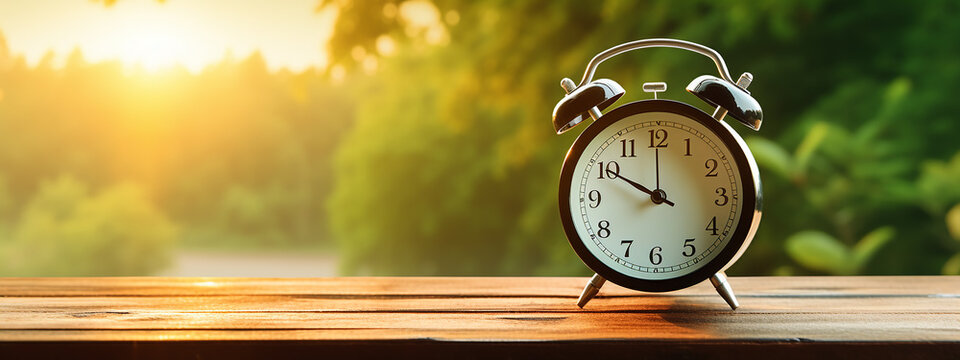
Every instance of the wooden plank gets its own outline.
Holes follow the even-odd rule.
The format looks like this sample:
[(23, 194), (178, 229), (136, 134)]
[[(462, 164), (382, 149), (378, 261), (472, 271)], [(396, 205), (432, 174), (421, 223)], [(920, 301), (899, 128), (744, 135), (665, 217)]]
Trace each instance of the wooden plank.
[[(279, 339), (269, 330), (324, 330), (316, 339), (341, 340), (358, 338), (353, 330), (366, 330), (362, 337), (370, 340), (407, 338), (412, 334), (422, 337), (447, 340), (484, 340), (488, 341), (633, 339), (642, 340), (701, 339), (735, 339), (752, 341), (800, 338), (816, 341), (960, 341), (957, 330), (960, 314), (876, 313), (867, 314), (829, 313), (790, 314), (713, 312), (707, 313), (634, 313), (630, 312), (596, 313), (407, 313), (397, 312), (375, 313), (322, 313), (300, 312), (276, 313), (257, 312), (239, 313), (232, 312), (210, 313), (142, 311), (138, 312), (105, 312), (85, 315), (79, 319), (74, 316), (44, 316), (42, 323), (38, 323), (35, 314), (4, 317), (4, 331), (33, 330), (117, 330), (117, 340), (149, 340), (128, 337), (120, 330), (186, 330), (188, 336), (207, 330), (262, 330), (249, 333), (250, 339)], [(24, 337), (20, 340), (43, 340)]]
[[(198, 296), (254, 294), (259, 295), (290, 295), (294, 294), (348, 296), (352, 295), (481, 296), (510, 296), (533, 297), (551, 296), (578, 297), (586, 279), (573, 277), (378, 277), (327, 278), (198, 278), (113, 277), (109, 278), (0, 278), (0, 296), (156, 296), (187, 295)], [(955, 294), (960, 293), (960, 276), (869, 277), (735, 277), (730, 280), (738, 293), (757, 295), (834, 295), (845, 296), (867, 294), (888, 296), (907, 294), (932, 295), (936, 293)], [(637, 292), (611, 284), (604, 285), (603, 294), (609, 296), (637, 296)], [(669, 295), (687, 294), (694, 295), (712, 294), (714, 290), (705, 282)]]
[[(211, 312), (387, 312), (561, 312), (656, 312), (727, 311), (726, 303), (714, 295), (652, 296), (607, 296), (595, 298), (585, 309), (578, 309), (571, 297), (543, 297), (531, 298), (509, 297), (476, 297), (462, 302), (462, 298), (438, 297), (333, 298), (321, 296), (287, 295), (235, 295), (229, 296), (182, 297), (160, 303), (153, 297), (84, 297), (81, 303), (74, 298), (38, 297), (14, 297), (0, 298), (0, 308), (13, 312), (32, 312), (39, 311), (68, 314), (80, 317), (87, 313), (94, 313), (108, 309), (112, 311), (136, 311), (146, 309), (161, 311)], [(914, 309), (918, 296), (898, 296), (870, 298), (866, 302), (864, 297), (835, 297), (741, 296), (743, 306), (736, 313), (788, 312), (793, 313), (852, 312), (870, 313), (875, 312), (909, 313), (958, 312), (958, 299), (949, 297), (932, 297), (922, 299), (923, 309)], [(0, 312), (0, 318), (9, 315)], [(685, 303), (682, 308), (678, 304)]]
[[(36, 344), (56, 345), (60, 356), (81, 342), (102, 344), (96, 349), (141, 349), (143, 342), (156, 342), (158, 349), (192, 350), (195, 355), (228, 343), (232, 352), (255, 342), (265, 345), (285, 342), (293, 348), (340, 349), (350, 356), (351, 345), (385, 349), (396, 346), (400, 354), (413, 348), (435, 348), (441, 344), (487, 344), (508, 352), (490, 353), (480, 348), (460, 355), (468, 357), (479, 354), (513, 355), (536, 348), (536, 353), (553, 349), (558, 356), (575, 354), (583, 346), (692, 354), (715, 348), (727, 354), (751, 354), (750, 348), (772, 355), (785, 348), (795, 349), (782, 355), (810, 354), (811, 349), (838, 349), (840, 343), (855, 349), (866, 344), (887, 344), (883, 353), (870, 352), (873, 356), (897, 354), (932, 356), (960, 354), (960, 277), (761, 277), (730, 279), (744, 307), (731, 312), (707, 283), (667, 294), (644, 294), (610, 284), (583, 310), (573, 304), (586, 278), (342, 278), (320, 279), (158, 278), (0, 278), (0, 359), (4, 351), (49, 350)], [(544, 348), (530, 345), (547, 342), (560, 346)], [(258, 353), (250, 349), (237, 355)]]

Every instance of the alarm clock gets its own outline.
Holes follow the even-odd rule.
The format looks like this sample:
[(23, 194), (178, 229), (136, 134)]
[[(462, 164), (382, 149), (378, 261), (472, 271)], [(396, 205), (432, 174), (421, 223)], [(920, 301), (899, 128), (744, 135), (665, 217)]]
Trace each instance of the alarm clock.
[[(627, 288), (648, 292), (667, 292), (692, 286), (708, 279), (731, 308), (740, 306), (723, 272), (743, 254), (753, 238), (761, 217), (762, 195), (758, 168), (751, 152), (741, 137), (723, 119), (727, 114), (752, 130), (759, 130), (762, 120), (762, 108), (746, 89), (752, 80), (752, 74), (743, 73), (737, 81), (733, 80), (721, 55), (706, 46), (676, 39), (645, 39), (622, 44), (601, 52), (590, 61), (579, 84), (565, 77), (560, 83), (566, 94), (553, 110), (553, 125), (558, 134), (568, 131), (589, 118), (594, 120), (576, 139), (564, 159), (559, 183), (559, 206), (563, 229), (576, 254), (596, 273), (586, 286), (577, 303), (582, 308), (607, 280)], [(631, 102), (601, 114), (626, 92), (617, 82), (609, 79), (592, 80), (597, 66), (607, 59), (627, 51), (652, 47), (677, 48), (699, 53), (713, 60), (721, 77), (703, 75), (694, 79), (685, 89), (716, 109), (712, 115), (686, 103), (658, 98), (658, 93), (666, 90), (668, 84), (661, 82), (643, 83), (643, 91), (653, 94), (653, 99)]]

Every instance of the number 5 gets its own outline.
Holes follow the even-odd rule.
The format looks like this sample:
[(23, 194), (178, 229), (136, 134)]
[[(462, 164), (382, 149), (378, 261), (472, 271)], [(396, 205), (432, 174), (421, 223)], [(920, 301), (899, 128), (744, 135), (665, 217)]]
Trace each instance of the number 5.
[[(689, 257), (694, 255), (696, 251), (695, 245), (691, 243), (696, 239), (690, 238), (692, 239), (685, 239), (684, 244), (684, 251), (681, 253), (685, 256)], [(687, 249), (689, 249), (689, 253), (688, 254)]]

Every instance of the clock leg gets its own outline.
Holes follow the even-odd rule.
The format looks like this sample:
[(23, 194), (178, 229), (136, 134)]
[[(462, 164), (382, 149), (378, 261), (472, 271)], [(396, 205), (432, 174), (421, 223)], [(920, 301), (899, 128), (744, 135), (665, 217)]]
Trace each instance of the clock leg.
[(590, 281), (588, 283), (583, 290), (578, 300), (577, 304), (581, 309), (597, 294), (606, 281), (605, 279), (598, 274), (594, 274)]
[(734, 311), (740, 306), (733, 291), (729, 284), (725, 275), (723, 272), (718, 272), (709, 279), (719, 294), (728, 304)]

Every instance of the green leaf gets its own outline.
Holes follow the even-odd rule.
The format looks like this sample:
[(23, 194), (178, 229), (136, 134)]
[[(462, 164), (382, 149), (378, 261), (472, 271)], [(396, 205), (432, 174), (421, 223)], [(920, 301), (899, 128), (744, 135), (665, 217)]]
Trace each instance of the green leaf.
[(787, 178), (791, 177), (792, 160), (790, 155), (778, 144), (770, 140), (760, 137), (753, 136), (745, 140), (753, 153), (759, 166), (768, 169), (782, 177)]
[(859, 268), (866, 264), (876, 251), (894, 237), (895, 231), (891, 226), (884, 227), (878, 228), (864, 236), (853, 248), (853, 257), (854, 263), (858, 269)]
[(960, 180), (960, 152), (956, 152), (949, 161), (931, 160), (925, 161), (921, 167), (921, 174), (916, 182), (917, 200), (920, 203), (929, 211), (935, 214), (941, 214), (945, 211), (952, 205), (960, 201), (960, 187), (956, 186), (958, 178)]
[(809, 159), (814, 152), (819, 146), (827, 135), (830, 129), (829, 124), (824, 122), (817, 122), (809, 130), (801, 143), (796, 150), (794, 156), (796, 161), (794, 170), (800, 173), (805, 172), (806, 166)]
[(794, 268), (788, 265), (781, 265), (773, 270), (772, 273), (773, 276), (792, 276), (796, 275), (795, 272)]
[(903, 77), (899, 77), (889, 84), (886, 89), (884, 96), (885, 103), (897, 103), (902, 99), (910, 92), (912, 85), (910, 79)]
[(944, 265), (942, 269), (942, 275), (960, 275), (960, 253), (957, 253), (949, 259), (947, 261)]
[(949, 210), (946, 216), (946, 222), (948, 230), (950, 234), (955, 240), (960, 241), (960, 203), (959, 203)]
[(802, 231), (790, 236), (786, 242), (786, 251), (793, 260), (804, 267), (809, 269), (839, 275), (852, 273), (854, 269), (851, 259), (850, 251), (841, 243), (833, 237), (820, 231)]

